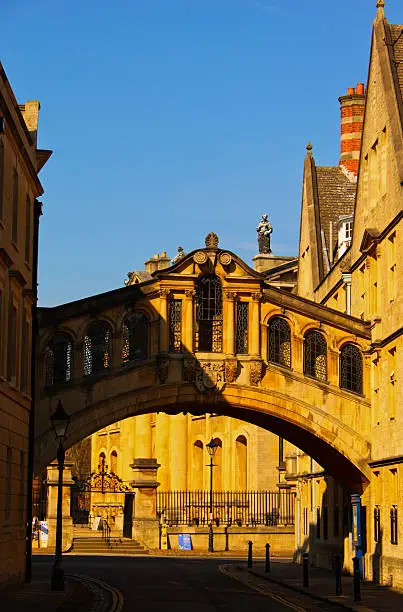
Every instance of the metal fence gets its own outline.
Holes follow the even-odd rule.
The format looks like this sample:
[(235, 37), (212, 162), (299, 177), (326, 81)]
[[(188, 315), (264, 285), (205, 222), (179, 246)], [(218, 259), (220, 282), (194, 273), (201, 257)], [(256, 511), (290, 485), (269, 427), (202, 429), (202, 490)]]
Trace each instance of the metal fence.
[[(213, 496), (213, 522), (217, 525), (223, 525), (254, 526), (258, 525), (271, 526), (279, 526), (294, 525), (295, 505), (295, 493), (290, 491), (275, 492), (263, 491), (214, 491)], [(210, 491), (157, 491), (157, 511), (162, 521), (171, 526), (178, 525), (208, 525), (210, 516)]]

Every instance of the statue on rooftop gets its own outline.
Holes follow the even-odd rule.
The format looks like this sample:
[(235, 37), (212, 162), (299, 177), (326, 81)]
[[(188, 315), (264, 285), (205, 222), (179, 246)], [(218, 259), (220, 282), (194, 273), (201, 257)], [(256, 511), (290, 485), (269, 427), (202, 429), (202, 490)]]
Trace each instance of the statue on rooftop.
[(270, 237), (273, 229), (268, 219), (268, 214), (263, 214), (257, 228), (259, 250), (259, 254), (271, 254)]

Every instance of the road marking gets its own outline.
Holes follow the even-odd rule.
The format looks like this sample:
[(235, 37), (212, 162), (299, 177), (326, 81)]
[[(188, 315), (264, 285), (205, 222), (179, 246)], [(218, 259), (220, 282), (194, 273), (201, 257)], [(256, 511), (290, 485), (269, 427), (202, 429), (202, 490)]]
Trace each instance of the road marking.
[(266, 584), (256, 583), (252, 580), (246, 580), (247, 576), (243, 576), (242, 574), (235, 574), (230, 571), (231, 565), (219, 565), (219, 571), (231, 578), (238, 581), (263, 594), (270, 597), (281, 604), (294, 610), (297, 612), (307, 612), (306, 609), (292, 602), (287, 600), (280, 596), (272, 592)]
[(111, 595), (112, 601), (112, 605), (106, 609), (105, 607), (105, 601), (101, 602), (104, 604), (102, 607), (99, 606), (94, 609), (94, 612), (121, 612), (123, 608), (124, 604), (124, 598), (122, 592), (118, 589), (99, 579), (94, 578), (84, 575), (72, 574), (65, 576), (76, 580), (81, 581), (88, 584), (89, 587), (96, 585), (100, 589), (107, 592)]

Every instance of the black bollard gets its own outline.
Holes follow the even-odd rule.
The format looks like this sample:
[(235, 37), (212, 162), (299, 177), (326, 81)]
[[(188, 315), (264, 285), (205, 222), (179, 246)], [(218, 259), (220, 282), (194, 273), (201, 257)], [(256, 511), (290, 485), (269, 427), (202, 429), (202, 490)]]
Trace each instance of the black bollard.
[(303, 553), (302, 556), (302, 560), (303, 580), (303, 587), (308, 589), (309, 585), (309, 557), (308, 553)]
[(247, 567), (250, 568), (253, 566), (252, 551), (252, 541), (248, 541), (248, 556)]
[(224, 530), (225, 532), (225, 551), (229, 551), (229, 541), (228, 526), (226, 526)]
[(335, 555), (335, 580), (336, 596), (341, 595), (342, 591), (342, 573), (341, 556), (339, 555)]
[(268, 543), (266, 543), (266, 557), (265, 572), (268, 573), (270, 572), (270, 544)]
[(354, 597), (354, 601), (361, 601), (361, 591), (360, 586), (361, 588), (360, 579), (360, 560), (358, 557), (354, 557), (353, 560), (353, 581)]

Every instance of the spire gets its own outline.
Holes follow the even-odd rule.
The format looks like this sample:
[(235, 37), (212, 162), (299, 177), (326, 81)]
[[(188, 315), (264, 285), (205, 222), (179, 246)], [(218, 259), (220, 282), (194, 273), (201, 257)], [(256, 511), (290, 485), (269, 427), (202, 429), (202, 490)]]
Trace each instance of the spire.
[(385, 1), (383, 0), (377, 0), (376, 6), (378, 10), (377, 11), (377, 16), (384, 17), (384, 11)]

